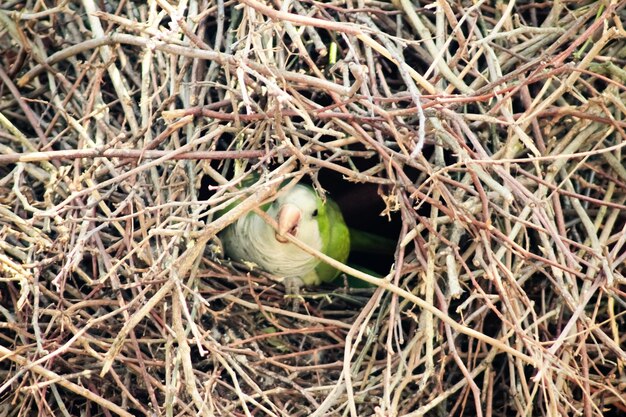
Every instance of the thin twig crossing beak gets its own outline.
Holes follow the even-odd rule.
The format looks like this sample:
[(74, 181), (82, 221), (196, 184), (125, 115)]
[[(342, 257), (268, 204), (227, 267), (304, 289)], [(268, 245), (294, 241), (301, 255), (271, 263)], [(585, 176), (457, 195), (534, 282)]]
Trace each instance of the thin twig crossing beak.
[(294, 236), (298, 233), (297, 232), (301, 217), (301, 210), (293, 204), (287, 203), (280, 207), (277, 220), (278, 226), (275, 236), (278, 241), (282, 243), (287, 243), (288, 241), (285, 236), (288, 233)]

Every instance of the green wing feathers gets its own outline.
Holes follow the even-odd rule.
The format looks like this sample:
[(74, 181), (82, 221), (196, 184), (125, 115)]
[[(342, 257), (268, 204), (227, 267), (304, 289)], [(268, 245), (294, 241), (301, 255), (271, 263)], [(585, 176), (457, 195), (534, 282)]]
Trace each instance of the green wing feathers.
[[(323, 242), (323, 248), (322, 252), (334, 259), (342, 263), (346, 263), (350, 252), (350, 233), (338, 205), (329, 198), (325, 203), (318, 197), (318, 223), (320, 232)], [(320, 262), (316, 268), (316, 272), (320, 281), (326, 283), (331, 281), (339, 275), (339, 271), (324, 262)]]
[(348, 229), (350, 234), (351, 249), (352, 251), (366, 254), (389, 255), (394, 255), (396, 249), (397, 243), (396, 241), (383, 236), (352, 228)]

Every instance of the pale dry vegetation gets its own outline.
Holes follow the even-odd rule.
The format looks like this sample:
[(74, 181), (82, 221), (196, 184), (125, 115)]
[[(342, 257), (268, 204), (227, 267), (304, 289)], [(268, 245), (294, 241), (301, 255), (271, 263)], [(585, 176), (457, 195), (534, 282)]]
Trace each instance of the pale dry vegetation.
[[(626, 412), (625, 336), (626, 182), (626, 42), (624, 1), (452, 1), (284, 0), (111, 2), (4, 0), (0, 12), (0, 416), (54, 415), (319, 416), (616, 416)], [(342, 284), (305, 289), (297, 303), (268, 274), (223, 260), (216, 234), (232, 221), (266, 201), (285, 178), (301, 179), (329, 192), (344, 208), (348, 222), (397, 241), (394, 255), (380, 256), (368, 265), (383, 277), (360, 273), (371, 287), (353, 289)], [(214, 214), (239, 198), (244, 201), (222, 218)], [(261, 176), (252, 186), (237, 188), (250, 173)]]

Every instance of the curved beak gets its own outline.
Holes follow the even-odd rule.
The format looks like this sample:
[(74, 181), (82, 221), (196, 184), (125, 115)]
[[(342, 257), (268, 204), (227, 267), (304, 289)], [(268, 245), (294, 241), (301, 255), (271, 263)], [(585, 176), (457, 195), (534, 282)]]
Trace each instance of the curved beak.
[(280, 207), (277, 219), (278, 227), (275, 236), (278, 241), (282, 243), (287, 243), (286, 234), (296, 235), (301, 216), (301, 210), (295, 205), (287, 203)]

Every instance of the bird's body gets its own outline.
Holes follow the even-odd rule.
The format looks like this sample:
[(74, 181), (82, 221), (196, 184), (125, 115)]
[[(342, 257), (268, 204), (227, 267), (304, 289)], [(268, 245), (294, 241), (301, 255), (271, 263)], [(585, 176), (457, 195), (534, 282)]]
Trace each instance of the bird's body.
[(267, 207), (266, 213), (278, 223), (278, 230), (254, 213), (248, 213), (224, 230), (221, 235), (226, 255), (232, 259), (245, 262), (251, 262), (280, 279), (301, 279), (305, 285), (316, 285), (333, 280), (340, 272), (313, 255), (308, 253), (286, 239), (285, 235), (290, 234), (307, 245), (343, 263), (347, 260), (350, 249), (350, 235), (340, 210), (336, 203), (329, 199), (325, 203), (310, 187), (298, 184), (287, 190), (282, 190), (278, 198)]

